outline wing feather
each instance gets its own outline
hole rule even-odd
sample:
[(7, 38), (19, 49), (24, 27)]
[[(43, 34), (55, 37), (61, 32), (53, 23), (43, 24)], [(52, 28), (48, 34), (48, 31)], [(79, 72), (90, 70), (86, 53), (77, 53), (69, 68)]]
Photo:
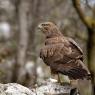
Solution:
[(78, 50), (82, 55), (83, 53), (83, 52), (81, 48), (79, 46), (72, 38), (68, 38), (69, 42), (78, 49)]
[(72, 47), (72, 51), (71, 55), (68, 56), (70, 56), (77, 59), (81, 59), (83, 62), (83, 52), (81, 48), (79, 46), (73, 39), (69, 38), (68, 39), (68, 40), (71, 46), (69, 47)]

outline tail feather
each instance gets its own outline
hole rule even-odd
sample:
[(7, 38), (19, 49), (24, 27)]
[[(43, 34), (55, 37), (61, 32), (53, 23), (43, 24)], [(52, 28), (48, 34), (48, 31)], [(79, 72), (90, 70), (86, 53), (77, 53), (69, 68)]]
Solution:
[(62, 73), (63, 74), (68, 76), (73, 79), (87, 79), (87, 80), (91, 79), (91, 75), (88, 69), (85, 65), (81, 60), (78, 60), (74, 61), (72, 64), (72, 62), (67, 65), (68, 64), (61, 64), (64, 66), (60, 66), (60, 69), (59, 67), (58, 72)]
[(79, 68), (76, 68), (72, 69), (68, 71), (70, 74), (71, 75), (67, 75), (73, 78), (74, 79), (83, 79), (87, 76), (87, 72), (84, 70)]

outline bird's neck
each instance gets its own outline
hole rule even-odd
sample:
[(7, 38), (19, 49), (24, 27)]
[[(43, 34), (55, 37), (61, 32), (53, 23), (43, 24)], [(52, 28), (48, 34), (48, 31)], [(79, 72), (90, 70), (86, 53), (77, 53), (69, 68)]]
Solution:
[(47, 35), (46, 36), (47, 39), (52, 38), (58, 37), (62, 37), (64, 35), (59, 31), (49, 31)]
[(62, 43), (63, 41), (63, 36), (59, 36), (57, 37), (47, 38), (45, 42), (45, 45), (53, 44)]
[(47, 31), (46, 34), (46, 38), (51, 38), (55, 37), (62, 36), (62, 34), (58, 28), (57, 27), (53, 27)]
[(62, 35), (50, 35), (45, 37), (47, 38), (45, 39), (57, 38), (58, 37), (62, 37)]

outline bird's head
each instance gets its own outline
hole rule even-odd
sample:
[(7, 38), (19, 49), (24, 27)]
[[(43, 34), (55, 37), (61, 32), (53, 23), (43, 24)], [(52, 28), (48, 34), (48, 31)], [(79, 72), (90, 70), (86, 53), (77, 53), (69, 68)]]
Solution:
[(45, 23), (41, 23), (38, 25), (38, 29), (42, 31), (45, 35), (46, 37), (51, 38), (49, 37), (54, 37), (59, 35), (63, 35), (61, 33), (55, 24), (51, 22), (43, 22)]

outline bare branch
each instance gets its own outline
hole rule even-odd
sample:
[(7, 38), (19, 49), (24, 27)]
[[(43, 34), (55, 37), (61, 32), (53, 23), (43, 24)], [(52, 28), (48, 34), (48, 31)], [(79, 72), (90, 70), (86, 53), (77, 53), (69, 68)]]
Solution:
[(87, 20), (86, 19), (85, 13), (84, 15), (82, 8), (81, 10), (80, 1), (81, 0), (72, 0), (73, 4), (73, 6), (74, 6), (76, 10), (79, 15), (80, 18), (83, 22), (88, 28), (92, 28), (91, 27)]

